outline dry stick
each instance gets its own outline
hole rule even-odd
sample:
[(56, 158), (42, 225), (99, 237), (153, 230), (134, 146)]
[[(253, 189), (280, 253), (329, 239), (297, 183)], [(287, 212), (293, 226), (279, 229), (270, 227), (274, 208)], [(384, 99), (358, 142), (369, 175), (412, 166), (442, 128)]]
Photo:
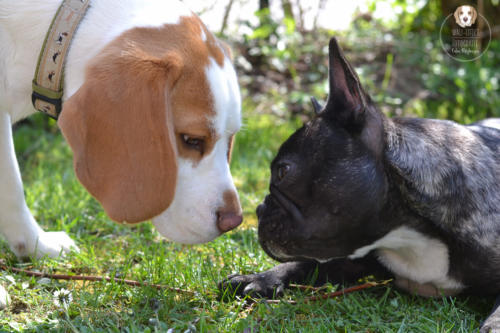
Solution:
[(158, 289), (167, 289), (174, 292), (195, 295), (195, 292), (178, 288), (163, 285), (124, 279), (119, 279), (107, 277), (97, 276), (70, 275), (60, 274), (53, 274), (40, 272), (36, 272), (17, 268), (13, 267), (8, 267), (4, 265), (0, 265), (0, 269), (7, 271), (12, 271), (18, 273), (22, 273), (28, 276), (43, 277), (59, 280), (65, 280), (88, 281), (106, 281), (110, 282), (113, 281), (133, 286), (147, 286), (152, 287)]
[(290, 283), (288, 287), (293, 288), (305, 291), (312, 291), (317, 292), (323, 290), (327, 288), (327, 286), (313, 287), (315, 286), (304, 285), (294, 284)]
[[(22, 273), (28, 276), (43, 277), (59, 280), (93, 281), (106, 281), (110, 282), (113, 281), (133, 286), (147, 286), (159, 289), (167, 289), (174, 292), (195, 295), (195, 292), (183, 289), (163, 285), (124, 279), (113, 279), (109, 277), (95, 276), (72, 275), (58, 274), (53, 274), (26, 270), (13, 267), (7, 267), (6, 265), (0, 264), (0, 269), (6, 271), (12, 271), (18, 273)], [(377, 283), (378, 282), (370, 282), (343, 289), (339, 291), (324, 294), (317, 296), (311, 296), (304, 299), (304, 303), (314, 302), (319, 300), (332, 298), (369, 288), (389, 283), (391, 280), (388, 280)], [(278, 304), (282, 303), (293, 304), (297, 304), (297, 302), (292, 300), (288, 301), (280, 300), (265, 300), (265, 304)], [(305, 290), (309, 290), (314, 289), (319, 290), (320, 288), (298, 285), (293, 285), (293, 287)], [(257, 303), (253, 303), (254, 306)]]
[(312, 296), (305, 299), (304, 302), (306, 303), (313, 302), (319, 300), (337, 297), (343, 295), (361, 290), (373, 287), (379, 285), (378, 283), (370, 282), (361, 285), (357, 285), (349, 288), (343, 289), (339, 291), (328, 293), (316, 296)]
[[(304, 303), (308, 303), (326, 299), (334, 298), (343, 295), (374, 287), (376, 286), (385, 285), (393, 280), (387, 280), (380, 282), (369, 282), (351, 287), (347, 288), (337, 291), (316, 296), (312, 296), (304, 298)], [(291, 301), (277, 300), (266, 300), (265, 303), (268, 304), (278, 304), (282, 303), (293, 304), (297, 304), (297, 302), (292, 300)], [(298, 289), (307, 289), (307, 286), (294, 285), (294, 287), (301, 287)]]

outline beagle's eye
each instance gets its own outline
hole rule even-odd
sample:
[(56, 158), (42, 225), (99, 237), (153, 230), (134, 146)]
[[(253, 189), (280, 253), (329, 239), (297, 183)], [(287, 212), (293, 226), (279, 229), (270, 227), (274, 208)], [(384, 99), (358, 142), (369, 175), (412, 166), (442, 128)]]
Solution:
[(204, 139), (200, 138), (192, 137), (188, 135), (182, 133), (181, 137), (184, 144), (190, 149), (196, 150), (202, 153), (203, 153), (204, 149)]
[(290, 169), (290, 165), (286, 164), (282, 164), (278, 169), (277, 172), (278, 180), (281, 181), (286, 175), (289, 171)]

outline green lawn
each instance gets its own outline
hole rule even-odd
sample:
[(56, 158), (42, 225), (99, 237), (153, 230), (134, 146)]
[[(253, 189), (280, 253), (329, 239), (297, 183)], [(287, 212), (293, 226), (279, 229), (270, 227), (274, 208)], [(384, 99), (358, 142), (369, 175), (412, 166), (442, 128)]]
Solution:
[[(63, 331), (164, 332), (171, 328), (178, 332), (253, 332), (327, 332), (470, 332), (477, 329), (480, 321), (487, 313), (493, 302), (476, 298), (458, 298), (426, 299), (409, 296), (394, 290), (391, 285), (372, 289), (306, 305), (300, 301), (309, 293), (295, 290), (287, 293), (285, 298), (297, 300), (299, 305), (280, 304), (276, 305), (262, 304), (249, 308), (243, 299), (223, 304), (217, 298), (217, 282), (229, 274), (238, 272), (247, 273), (268, 269), (275, 264), (260, 248), (257, 241), (255, 207), (263, 198), (267, 190), (269, 175), (268, 166), (279, 145), (300, 124), (270, 115), (254, 115), (251, 103), (244, 103), (244, 127), (237, 137), (232, 166), (234, 178), (240, 193), (246, 221), (242, 227), (206, 245), (186, 246), (175, 244), (161, 238), (148, 222), (133, 228), (117, 225), (107, 218), (98, 204), (78, 183), (72, 170), (71, 153), (56, 128), (36, 115), (30, 124), (18, 126), (15, 133), (18, 153), (24, 178), (27, 201), (39, 223), (47, 230), (65, 230), (75, 239), (81, 250), (80, 254), (73, 254), (62, 260), (42, 260), (25, 264), (17, 261), (4, 242), (0, 242), (0, 257), (11, 266), (54, 273), (114, 276), (172, 286), (193, 291), (194, 295), (185, 295), (168, 291), (159, 291), (150, 287), (132, 287), (111, 282), (73, 282), (31, 278), (23, 275), (0, 271), (0, 282), (6, 286), (12, 298), (12, 306), (0, 313), (0, 331)], [(62, 289), (69, 290), (73, 297), (66, 311), (54, 302), (54, 293)]]

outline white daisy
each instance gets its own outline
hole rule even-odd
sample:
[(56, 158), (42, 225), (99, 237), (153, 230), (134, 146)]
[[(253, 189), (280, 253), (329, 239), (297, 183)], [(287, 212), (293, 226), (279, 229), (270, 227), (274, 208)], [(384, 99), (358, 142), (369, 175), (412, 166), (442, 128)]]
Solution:
[(72, 294), (69, 290), (63, 288), (54, 292), (53, 296), (54, 298), (54, 304), (59, 307), (61, 307), (68, 308), (69, 304), (73, 301)]

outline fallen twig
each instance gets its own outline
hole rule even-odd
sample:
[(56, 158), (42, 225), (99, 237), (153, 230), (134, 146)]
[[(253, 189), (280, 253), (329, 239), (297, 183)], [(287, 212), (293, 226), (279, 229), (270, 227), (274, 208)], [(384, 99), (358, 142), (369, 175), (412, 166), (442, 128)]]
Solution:
[[(303, 303), (309, 303), (321, 300), (333, 298), (343, 295), (378, 286), (385, 285), (392, 281), (392, 280), (387, 280), (380, 282), (369, 282), (359, 285), (354, 286), (337, 291), (323, 294), (315, 296), (312, 296), (304, 298)], [(278, 304), (282, 303), (293, 304), (293, 305), (297, 304), (297, 301), (291, 300), (265, 300), (264, 303), (269, 304)], [(294, 285), (295, 288), (298, 288), (303, 290), (307, 290), (309, 288), (306, 286)]]
[(13, 267), (9, 267), (0, 263), (0, 269), (6, 271), (10, 271), (24, 274), (28, 276), (40, 277), (44, 277), (53, 279), (58, 280), (65, 280), (88, 281), (104, 281), (122, 283), (133, 286), (145, 286), (152, 287), (158, 289), (166, 289), (174, 292), (187, 294), (194, 295), (195, 292), (183, 289), (168, 286), (159, 284), (155, 284), (125, 279), (120, 279), (108, 277), (98, 276), (75, 275), (57, 274), (53, 274), (41, 272), (37, 272)]
[(293, 284), (292, 283), (288, 285), (290, 286), (288, 287), (293, 288), (305, 291), (311, 291), (318, 292), (323, 290), (327, 288), (327, 286), (316, 287), (307, 285)]
[[(121, 279), (99, 276), (74, 275), (43, 273), (45, 272), (37, 272), (8, 266), (4, 264), (2, 260), (0, 260), (0, 269), (6, 271), (10, 271), (36, 277), (44, 277), (59, 280), (93, 281), (102, 281), (122, 283), (133, 286), (146, 286), (158, 289), (166, 289), (174, 292), (195, 295), (195, 292), (187, 290), (164, 285), (125, 279)], [(359, 285), (354, 286), (337, 291), (304, 298), (303, 303), (309, 303), (321, 300), (333, 298), (377, 286), (385, 285), (392, 281), (392, 279), (379, 282), (369, 282)], [(264, 300), (260, 303), (273, 304), (278, 304), (283, 303), (295, 305), (298, 301), (290, 300)], [(303, 290), (307, 290), (319, 291), (323, 288), (318, 288), (309, 286), (297, 285), (294, 284), (290, 286), (296, 288)], [(257, 301), (251, 305), (251, 309), (259, 302)]]

